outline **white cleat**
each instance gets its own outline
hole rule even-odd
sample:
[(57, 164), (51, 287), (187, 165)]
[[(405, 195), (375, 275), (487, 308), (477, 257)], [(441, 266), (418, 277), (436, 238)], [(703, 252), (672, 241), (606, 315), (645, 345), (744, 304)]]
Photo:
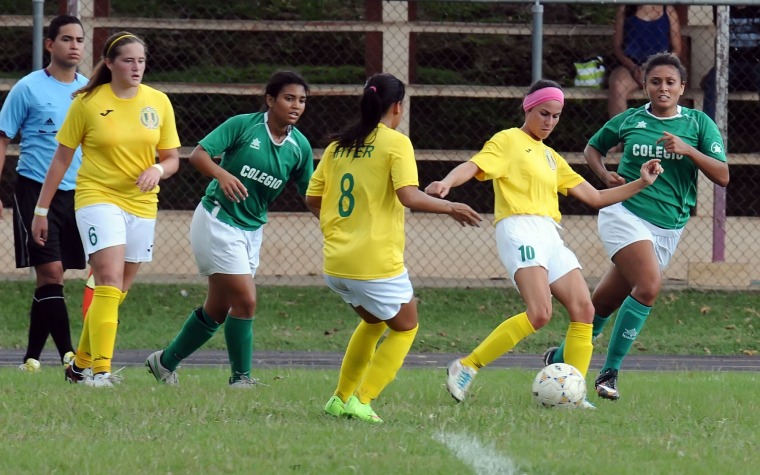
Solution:
[(178, 375), (176, 371), (172, 371), (164, 367), (161, 363), (161, 357), (163, 353), (162, 349), (151, 354), (146, 360), (145, 364), (148, 368), (150, 373), (155, 377), (158, 382), (167, 384), (168, 385), (178, 385)]
[(447, 376), (446, 385), (447, 389), (451, 395), (456, 401), (461, 402), (465, 399), (467, 391), (477, 373), (476, 369), (462, 365), (460, 360), (458, 359), (451, 362), (447, 368)]

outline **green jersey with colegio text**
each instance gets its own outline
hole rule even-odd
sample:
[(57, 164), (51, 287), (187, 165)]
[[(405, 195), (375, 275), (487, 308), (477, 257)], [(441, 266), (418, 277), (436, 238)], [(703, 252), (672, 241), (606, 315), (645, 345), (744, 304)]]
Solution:
[(611, 119), (590, 139), (589, 144), (604, 155), (613, 147), (622, 142), (625, 148), (616, 172), (628, 182), (634, 181), (639, 178), (641, 165), (651, 159), (660, 159), (664, 171), (652, 185), (645, 188), (638, 194), (623, 202), (623, 206), (640, 218), (664, 229), (679, 229), (684, 227), (690, 216), (690, 211), (696, 205), (698, 169), (689, 157), (666, 151), (663, 143), (658, 143), (664, 132), (669, 132), (706, 155), (722, 162), (727, 162), (722, 138), (716, 124), (703, 112), (679, 106), (675, 116), (664, 118), (657, 117), (649, 112), (650, 103), (640, 107), (629, 109)]
[(237, 203), (227, 198), (216, 179), (211, 181), (201, 201), (205, 209), (221, 221), (237, 228), (249, 231), (257, 229), (267, 222), (267, 212), (270, 204), (280, 195), (288, 181), (292, 178), (300, 195), (304, 196), (313, 172), (313, 153), (309, 141), (293, 126), (281, 144), (275, 143), (266, 124), (267, 113), (261, 112), (234, 116), (226, 121), (198, 142), (212, 157), (221, 156), (220, 166), (240, 180), (247, 190), (249, 197)]

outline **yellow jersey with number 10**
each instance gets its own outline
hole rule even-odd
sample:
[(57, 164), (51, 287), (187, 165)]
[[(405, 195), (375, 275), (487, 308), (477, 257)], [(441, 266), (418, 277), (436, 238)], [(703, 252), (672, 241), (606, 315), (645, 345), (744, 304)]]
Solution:
[(495, 216), (494, 223), (513, 215), (526, 215), (547, 216), (559, 222), (561, 218), (557, 193), (567, 194), (568, 190), (585, 181), (583, 177), (576, 173), (562, 157), (541, 141), (533, 139), (519, 128), (511, 128), (497, 133), (486, 143), (481, 151), (470, 159), (481, 169), (475, 176), (478, 180), (493, 180), (495, 199)]
[(404, 207), (397, 198), (396, 190), (405, 186), (418, 186), (418, 176), (413, 147), (408, 137), (380, 123), (366, 140), (366, 145), (356, 150), (339, 149), (334, 141), (326, 149), (312, 177), (306, 195), (311, 196), (322, 196), (320, 224), (324, 237), (324, 273), (338, 277), (359, 280), (372, 280), (398, 276), (404, 272)]

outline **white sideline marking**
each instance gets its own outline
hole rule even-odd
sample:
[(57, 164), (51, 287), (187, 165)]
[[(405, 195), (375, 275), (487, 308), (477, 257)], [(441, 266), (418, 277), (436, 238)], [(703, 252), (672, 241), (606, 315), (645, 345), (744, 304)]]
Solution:
[(461, 434), (438, 432), (432, 435), (433, 439), (447, 446), (454, 454), (458, 458), (466, 464), (472, 467), (476, 475), (518, 475), (518, 468), (513, 460), (498, 453), (491, 447), (482, 445), (477, 438), (466, 434)]

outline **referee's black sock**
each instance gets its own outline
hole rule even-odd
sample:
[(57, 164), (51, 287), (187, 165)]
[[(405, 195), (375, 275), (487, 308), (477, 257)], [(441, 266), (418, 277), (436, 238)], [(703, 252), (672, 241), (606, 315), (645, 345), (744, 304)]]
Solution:
[(45, 310), (41, 304), (39, 293), (42, 288), (47, 286), (36, 289), (33, 299), (30, 312), (30, 323), (29, 328), (27, 349), (23, 361), (31, 358), (39, 360), (49, 334), (48, 320), (45, 314)]
[(61, 358), (66, 352), (73, 351), (69, 322), (69, 318), (63, 292), (63, 286), (56, 284), (48, 284), (37, 289), (35, 293), (35, 299), (37, 307), (46, 320), (49, 332), (52, 337)]

